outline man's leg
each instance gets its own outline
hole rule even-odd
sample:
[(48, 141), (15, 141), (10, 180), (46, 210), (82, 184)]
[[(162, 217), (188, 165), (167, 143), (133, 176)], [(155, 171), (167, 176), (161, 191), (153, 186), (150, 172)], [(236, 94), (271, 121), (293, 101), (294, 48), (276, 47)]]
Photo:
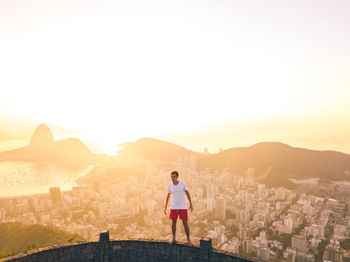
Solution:
[(170, 241), (171, 244), (175, 241), (176, 237), (176, 227), (177, 219), (173, 220), (172, 221), (172, 230), (173, 238), (171, 242)]
[(190, 236), (189, 227), (187, 221), (188, 220), (182, 220), (185, 231), (187, 238), (189, 244), (192, 244), (190, 240)]
[(173, 237), (171, 241), (169, 243), (170, 245), (174, 243), (175, 242), (176, 232), (176, 225), (178, 214), (178, 210), (175, 210), (171, 209), (170, 211), (170, 215), (169, 217), (172, 221), (172, 231)]

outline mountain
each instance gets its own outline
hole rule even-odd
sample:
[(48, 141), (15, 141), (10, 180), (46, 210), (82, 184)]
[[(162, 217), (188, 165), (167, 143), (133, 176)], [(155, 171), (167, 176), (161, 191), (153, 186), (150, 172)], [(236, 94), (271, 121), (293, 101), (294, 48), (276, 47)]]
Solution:
[(161, 160), (170, 161), (177, 161), (179, 156), (183, 155), (188, 154), (200, 155), (200, 153), (189, 150), (184, 147), (168, 142), (151, 138), (142, 138), (133, 143), (131, 142), (120, 144), (119, 146), (123, 147), (119, 152), (118, 150), (118, 155), (123, 157), (140, 158), (151, 160), (155, 157), (160, 157)]
[(35, 130), (30, 140), (30, 144), (29, 145), (34, 148), (43, 148), (52, 146), (52, 145), (54, 142), (54, 138), (52, 133), (50, 129), (44, 124), (40, 124)]
[(63, 140), (55, 141), (51, 130), (45, 125), (41, 123), (35, 130), (30, 140), (29, 145), (24, 147), (13, 150), (0, 152), (0, 161), (41, 161), (72, 165), (83, 165), (89, 163), (94, 156), (94, 155), (78, 138), (70, 138)]
[(126, 144), (124, 148), (117, 154), (121, 156), (127, 155), (147, 159), (158, 157), (165, 161), (175, 161), (182, 155), (191, 154), (197, 157), (198, 169), (210, 168), (214, 170), (222, 170), (226, 168), (235, 174), (244, 175), (248, 168), (255, 168), (255, 176), (260, 177), (269, 169), (268, 176), (262, 180), (267, 183), (290, 184), (289, 178), (301, 178), (318, 177), (327, 180), (349, 180), (350, 162), (350, 155), (344, 153), (333, 151), (320, 151), (294, 147), (278, 142), (263, 142), (247, 147), (239, 147), (231, 148), (215, 154), (204, 154), (192, 151), (185, 148), (168, 142), (148, 138), (144, 138), (130, 144)]
[(31, 226), (26, 224), (9, 222), (10, 223), (0, 223), (0, 253), (12, 253), (10, 252), (19, 253), (24, 252), (25, 250), (33, 247), (38, 248), (59, 244), (63, 244), (69, 242), (81, 241), (84, 240), (82, 237), (76, 234), (72, 234), (59, 229), (58, 228), (32, 224)]
[(276, 142), (262, 142), (249, 147), (241, 148), (232, 148), (215, 155), (205, 158), (205, 165), (212, 168), (229, 167), (231, 171), (241, 173), (250, 167), (254, 167), (256, 172), (259, 174), (263, 173), (269, 167), (271, 167), (272, 172), (276, 174), (294, 178), (300, 178), (315, 177), (337, 179), (345, 179), (345, 172), (350, 169), (350, 155), (344, 153), (333, 151), (322, 151), (299, 148), (295, 148), (285, 144)]

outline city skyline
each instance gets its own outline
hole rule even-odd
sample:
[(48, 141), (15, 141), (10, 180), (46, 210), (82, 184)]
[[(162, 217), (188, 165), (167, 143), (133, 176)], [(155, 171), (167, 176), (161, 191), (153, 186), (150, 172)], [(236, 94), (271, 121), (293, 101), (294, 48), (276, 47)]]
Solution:
[[(308, 261), (313, 262), (336, 258), (332, 261), (346, 261), (350, 255), (348, 245), (350, 213), (346, 203), (349, 203), (349, 184), (298, 185), (294, 190), (283, 187), (266, 187), (257, 176), (254, 168), (248, 168), (246, 176), (237, 176), (226, 170), (221, 171), (206, 169), (199, 171), (196, 156), (190, 161), (180, 157), (176, 162), (163, 161), (159, 159), (149, 160), (135, 159), (135, 161), (117, 162), (130, 167), (143, 166), (144, 173), (131, 175), (122, 180), (119, 178), (124, 174), (112, 173), (113, 167), (97, 166), (94, 171), (83, 177), (72, 190), (61, 191), (59, 187), (52, 187), (44, 194), (0, 198), (0, 221), (6, 225), (13, 222), (54, 226), (71, 234), (78, 234), (88, 241), (98, 241), (99, 232), (108, 229), (112, 239), (151, 238), (161, 240), (170, 239), (171, 230), (168, 224), (168, 217), (163, 214), (164, 201), (167, 185), (171, 183), (170, 170), (178, 169), (180, 181), (185, 181), (193, 197), (194, 209), (190, 216), (191, 234), (194, 243), (198, 245), (200, 239), (204, 236), (212, 239), (213, 247), (229, 252), (257, 258), (263, 261)], [(184, 230), (179, 226), (176, 238), (181, 241), (185, 240)]]

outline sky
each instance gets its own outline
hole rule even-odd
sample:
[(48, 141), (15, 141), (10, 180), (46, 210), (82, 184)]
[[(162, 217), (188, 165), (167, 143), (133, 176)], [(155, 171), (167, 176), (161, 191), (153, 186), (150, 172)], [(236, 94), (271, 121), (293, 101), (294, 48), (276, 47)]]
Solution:
[(212, 152), (235, 146), (248, 146), (261, 141), (280, 141), (294, 146), (325, 150), (330, 149), (350, 153), (350, 47), (350, 2), (317, 0), (301, 1), (233, 1), (207, 1), (179, 0), (175, 1), (39, 0), (0, 0), (0, 133), (26, 139), (39, 123), (45, 123), (54, 130), (57, 138), (74, 135), (93, 145), (96, 151), (115, 152), (117, 144), (145, 137), (153, 137), (173, 142), (198, 151), (206, 147)]

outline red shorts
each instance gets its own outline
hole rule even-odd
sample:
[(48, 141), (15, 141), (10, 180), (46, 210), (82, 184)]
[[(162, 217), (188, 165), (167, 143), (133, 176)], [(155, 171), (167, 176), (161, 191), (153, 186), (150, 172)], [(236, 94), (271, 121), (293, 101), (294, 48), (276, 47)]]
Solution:
[(172, 220), (176, 220), (178, 217), (179, 216), (181, 220), (188, 220), (188, 210), (186, 209), (170, 209), (170, 214), (169, 218)]

